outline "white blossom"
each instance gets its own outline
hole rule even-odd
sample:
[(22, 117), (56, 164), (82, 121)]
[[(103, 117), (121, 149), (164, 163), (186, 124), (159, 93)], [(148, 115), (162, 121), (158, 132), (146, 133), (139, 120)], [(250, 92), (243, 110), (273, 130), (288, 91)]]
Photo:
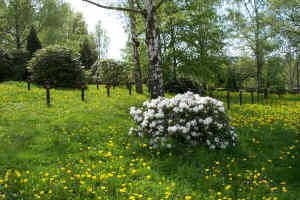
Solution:
[[(178, 94), (173, 98), (169, 99), (162, 97), (144, 102), (142, 108), (131, 107), (129, 112), (133, 119), (137, 125), (136, 128), (131, 128), (128, 134), (130, 135), (134, 134), (140, 137), (149, 137), (149, 143), (154, 149), (159, 147), (160, 145), (170, 148), (175, 146), (170, 144), (172, 143), (178, 138), (184, 138), (186, 142), (192, 145), (198, 144), (201, 138), (210, 149), (224, 149), (230, 146), (237, 146), (237, 136), (229, 124), (228, 118), (226, 115), (223, 102), (217, 100), (209, 97), (202, 97), (199, 95), (188, 92), (184, 94)], [(213, 112), (211, 112), (209, 108), (214, 108)]]

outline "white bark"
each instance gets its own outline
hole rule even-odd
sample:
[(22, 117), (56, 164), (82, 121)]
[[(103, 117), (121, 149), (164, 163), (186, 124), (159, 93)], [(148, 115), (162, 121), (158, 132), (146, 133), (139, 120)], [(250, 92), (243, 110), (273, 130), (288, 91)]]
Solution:
[(144, 15), (144, 19), (146, 27), (146, 42), (148, 49), (148, 53), (150, 64), (150, 81), (149, 79), (150, 84), (151, 98), (156, 98), (160, 96), (164, 96), (163, 81), (161, 64), (160, 45), (160, 35), (157, 23), (156, 9), (154, 4), (154, 0), (145, 0), (144, 3), (145, 11)]

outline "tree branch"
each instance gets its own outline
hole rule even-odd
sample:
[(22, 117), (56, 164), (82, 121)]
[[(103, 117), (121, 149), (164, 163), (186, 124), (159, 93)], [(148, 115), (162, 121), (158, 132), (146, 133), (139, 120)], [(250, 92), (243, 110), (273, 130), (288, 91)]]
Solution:
[(135, 0), (135, 2), (138, 8), (142, 10), (142, 7), (139, 1), (140, 0)]
[(159, 9), (161, 5), (167, 1), (170, 1), (168, 0), (161, 0), (155, 7), (155, 9)]
[(141, 10), (126, 8), (117, 7), (107, 6), (102, 5), (89, 0), (81, 0), (83, 1), (94, 5), (101, 8), (107, 9), (120, 11), (133, 12), (142, 14), (144, 12)]

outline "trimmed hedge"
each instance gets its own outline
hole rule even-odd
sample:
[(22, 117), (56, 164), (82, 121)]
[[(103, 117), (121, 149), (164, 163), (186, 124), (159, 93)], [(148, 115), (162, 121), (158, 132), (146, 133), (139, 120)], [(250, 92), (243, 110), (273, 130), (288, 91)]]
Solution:
[(79, 59), (80, 55), (71, 49), (64, 47), (59, 46), (55, 45), (37, 51), (34, 56), (28, 64), (28, 70), (32, 73), (32, 77), (33, 81), (39, 84), (43, 85), (48, 80), (52, 85), (56, 79), (56, 86), (64, 88), (73, 88), (77, 87), (79, 82), (85, 82), (84, 73), (81, 68), (81, 63)]

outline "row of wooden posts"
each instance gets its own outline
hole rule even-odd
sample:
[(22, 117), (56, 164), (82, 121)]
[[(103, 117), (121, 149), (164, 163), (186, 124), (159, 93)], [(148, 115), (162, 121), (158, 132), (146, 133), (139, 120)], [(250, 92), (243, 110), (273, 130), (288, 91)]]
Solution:
[[(50, 91), (51, 87), (49, 81), (46, 81), (45, 87), (46, 91), (46, 101), (48, 106), (52, 105), (51, 104), (50, 99)], [(81, 87), (81, 99), (84, 103), (85, 101), (85, 90), (86, 86), (85, 84), (81, 84), (80, 89)], [(226, 100), (228, 110), (229, 108), (230, 110), (231, 104), (230, 91), (227, 91)], [(106, 84), (105, 89), (106, 87), (107, 97), (110, 97), (110, 92), (111, 84)], [(243, 93), (241, 90), (239, 94), (239, 99), (240, 105), (243, 105)], [(127, 87), (129, 91), (129, 94), (131, 97), (132, 93), (132, 83), (127, 83)], [(251, 103), (254, 104), (254, 91), (251, 91)], [(31, 80), (27, 80), (27, 84), (28, 90), (31, 90)], [(268, 99), (268, 92), (266, 91), (264, 91), (264, 99)], [(96, 86), (98, 91), (99, 89), (99, 85), (100, 85), (99, 81), (96, 81)], [(209, 96), (214, 97), (214, 95), (212, 91), (210, 91), (209, 94)], [(257, 94), (257, 102), (259, 102), (259, 98), (260, 94), (258, 92)], [(56, 89), (56, 81), (54, 81), (54, 83), (53, 88)]]
[[(226, 98), (227, 108), (230, 109), (231, 105), (230, 91), (227, 91)], [(243, 91), (240, 91), (239, 94), (239, 101), (240, 105), (243, 105), (244, 101), (243, 103)], [(251, 104), (254, 104), (255, 102), (254, 91), (252, 91), (250, 92), (251, 96)], [(266, 89), (263, 93), (263, 99), (266, 100), (268, 99), (268, 92)], [(257, 102), (261, 101), (260, 100), (260, 96), (261, 96), (259, 92), (257, 92)], [(210, 97), (214, 97), (212, 90), (211, 92), (210, 90), (209, 95)]]
[[(50, 99), (50, 91), (51, 87), (49, 81), (46, 81), (45, 85), (46, 93), (46, 102), (49, 107), (50, 107), (51, 104)], [(81, 99), (84, 103), (85, 101), (85, 92), (86, 86), (85, 84), (81, 84), (80, 89), (81, 87)], [(110, 88), (112, 87), (111, 84), (106, 84), (105, 86), (107, 93), (107, 97), (110, 97)], [(129, 91), (129, 94), (131, 97), (132, 93), (132, 83), (127, 83), (127, 87)], [(27, 80), (27, 86), (29, 92), (31, 89), (31, 80)], [(98, 91), (99, 89), (99, 85), (100, 85), (99, 81), (96, 81), (96, 86)], [(56, 81), (54, 81), (54, 83), (53, 88), (56, 89)]]

